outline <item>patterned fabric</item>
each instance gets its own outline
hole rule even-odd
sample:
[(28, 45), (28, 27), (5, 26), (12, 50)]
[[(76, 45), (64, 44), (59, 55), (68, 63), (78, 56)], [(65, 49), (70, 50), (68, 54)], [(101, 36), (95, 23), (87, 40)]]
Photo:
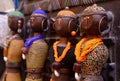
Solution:
[(93, 76), (89, 75), (85, 75), (84, 74), (83, 79), (82, 81), (103, 81), (103, 78), (100, 76)]
[[(100, 76), (102, 68), (106, 62), (106, 61), (108, 57), (108, 51), (107, 47), (103, 44), (104, 45), (100, 45), (96, 47), (93, 51), (89, 53), (85, 62), (83, 62), (82, 69), (82, 73), (84, 80), (82, 81), (103, 81), (101, 77), (100, 79)], [(96, 77), (94, 78), (89, 78), (88, 75), (93, 76), (91, 77)], [(84, 46), (85, 45), (81, 46), (84, 47)], [(84, 77), (85, 76), (87, 77)]]
[[(103, 38), (97, 38), (99, 37), (91, 39), (90, 40), (87, 38), (83, 38), (79, 41), (81, 42), (78, 42), (77, 46), (76, 44), (75, 53), (77, 62), (84, 62), (85, 61), (88, 54), (92, 51), (99, 45), (103, 44), (102, 39)], [(82, 44), (85, 42), (86, 40), (86, 42), (83, 49), (80, 49)]]

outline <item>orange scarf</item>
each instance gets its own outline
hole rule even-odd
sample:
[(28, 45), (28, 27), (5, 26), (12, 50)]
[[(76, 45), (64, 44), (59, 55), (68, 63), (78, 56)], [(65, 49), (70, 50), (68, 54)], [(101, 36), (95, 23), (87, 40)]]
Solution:
[[(91, 39), (89, 40), (88, 38), (84, 38), (79, 42), (78, 43), (76, 46), (75, 50), (75, 54), (77, 62), (84, 62), (85, 61), (87, 56), (90, 52), (94, 50), (94, 47), (95, 49), (98, 45), (103, 44), (102, 38), (97, 38)], [(83, 43), (84, 42), (86, 41), (85, 45), (83, 49), (81, 49), (81, 47)]]
[(61, 41), (56, 41), (53, 45), (54, 54), (55, 60), (56, 62), (60, 62), (64, 57), (65, 59), (65, 57), (67, 53), (70, 48), (71, 43), (69, 42), (68, 42), (66, 47), (63, 51), (63, 52), (60, 57), (58, 57), (57, 46), (60, 42)]

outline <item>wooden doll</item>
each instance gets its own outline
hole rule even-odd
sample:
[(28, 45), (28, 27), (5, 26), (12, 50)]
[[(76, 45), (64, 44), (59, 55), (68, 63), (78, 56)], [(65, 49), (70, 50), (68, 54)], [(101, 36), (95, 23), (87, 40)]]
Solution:
[(82, 39), (77, 43), (75, 50), (75, 54), (77, 63), (74, 64), (74, 68), (76, 81), (103, 81), (102, 77), (101, 76), (101, 72), (102, 68), (106, 62), (106, 61), (108, 58), (108, 49), (103, 42), (102, 39), (101, 35), (104, 30), (108, 29), (108, 23), (109, 19), (108, 21), (107, 11), (105, 11), (105, 9), (96, 5), (95, 3), (93, 6), (90, 6), (88, 7), (82, 12), (81, 17), (81, 22), (80, 20), (81, 25), (81, 29), (84, 33), (84, 35)]
[(50, 81), (72, 81), (73, 68), (72, 68), (75, 61), (74, 49), (74, 45), (73, 47), (72, 45), (69, 39), (70, 39), (70, 37), (74, 36), (76, 32), (77, 28), (77, 23), (76, 14), (73, 12), (67, 9), (59, 11), (56, 17), (55, 16), (55, 20), (53, 24), (53, 27), (60, 38), (58, 41), (54, 42), (53, 46), (50, 48), (49, 53), (49, 57), (48, 57), (50, 62), (50, 66), (52, 71), (52, 75)]
[(44, 65), (46, 58), (48, 50), (48, 46), (46, 42), (43, 39), (42, 33), (45, 28), (46, 30), (47, 24), (47, 16), (46, 12), (40, 9), (38, 9), (34, 11), (33, 12), (30, 18), (30, 26), (33, 32), (33, 37), (27, 39), (24, 45), (24, 49), (23, 47), (22, 50), (26, 57), (26, 65), (27, 71), (26, 69), (27, 75), (25, 81), (43, 81), (43, 74), (42, 76)]
[(4, 57), (7, 57), (6, 66), (6, 72), (5, 70), (4, 74), (2, 78), (2, 81), (22, 81), (21, 75), (20, 74), (20, 70), (22, 58), (22, 53), (21, 49), (24, 45), (24, 41), (23, 40), (20, 36), (21, 30), (23, 26), (24, 22), (24, 17), (22, 13), (18, 11), (13, 11), (9, 13), (8, 16), (8, 24), (12, 32), (12, 36), (6, 39), (6, 47), (4, 49)]

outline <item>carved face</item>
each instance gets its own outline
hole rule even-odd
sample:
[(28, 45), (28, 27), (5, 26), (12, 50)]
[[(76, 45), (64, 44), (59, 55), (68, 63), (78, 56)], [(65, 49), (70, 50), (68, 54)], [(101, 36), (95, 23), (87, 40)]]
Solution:
[(11, 30), (15, 32), (17, 32), (18, 28), (22, 29), (24, 20), (23, 18), (16, 16), (9, 16), (8, 19), (8, 24)]
[(39, 16), (31, 16), (30, 20), (30, 24), (33, 32), (42, 32), (44, 28), (45, 29), (47, 26), (47, 19), (45, 17)]
[(59, 36), (63, 37), (67, 37), (71, 36), (71, 31), (76, 31), (77, 27), (77, 24), (75, 19), (70, 17), (64, 17), (58, 16), (60, 17), (56, 17), (53, 28), (54, 28), (56, 32), (57, 32)]
[(81, 19), (81, 30), (83, 30), (86, 34), (91, 35), (100, 35), (103, 30), (107, 29), (107, 19), (106, 15), (85, 15), (87, 16), (82, 16)]

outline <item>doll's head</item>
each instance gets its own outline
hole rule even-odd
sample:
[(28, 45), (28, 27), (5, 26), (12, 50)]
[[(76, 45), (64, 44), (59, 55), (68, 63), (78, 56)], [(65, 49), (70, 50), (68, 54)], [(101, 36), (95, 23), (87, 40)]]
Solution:
[(17, 11), (11, 11), (13, 12), (9, 12), (8, 17), (8, 24), (11, 30), (12, 31), (16, 33), (21, 33), (21, 30), (24, 24), (24, 16), (21, 12)]
[(77, 17), (76, 19), (76, 14), (68, 9), (63, 10), (59, 11), (56, 17), (55, 16), (55, 20), (53, 24), (53, 30), (54, 28), (56, 32), (59, 36), (64, 37), (69, 37), (74, 35), (74, 33), (76, 33), (77, 28), (78, 24)]
[(90, 35), (101, 35), (101, 31), (102, 32), (107, 29), (108, 29), (108, 26), (109, 18), (107, 14), (107, 10), (106, 12), (105, 9), (102, 7), (98, 6), (95, 4), (93, 5), (88, 7), (82, 12), (81, 17), (80, 26), (80, 30), (82, 30), (85, 34)]
[(33, 12), (30, 18), (30, 25), (33, 32), (35, 32), (42, 33), (45, 28), (46, 30), (47, 26), (47, 15), (45, 11), (40, 9), (38, 9), (34, 11)]

